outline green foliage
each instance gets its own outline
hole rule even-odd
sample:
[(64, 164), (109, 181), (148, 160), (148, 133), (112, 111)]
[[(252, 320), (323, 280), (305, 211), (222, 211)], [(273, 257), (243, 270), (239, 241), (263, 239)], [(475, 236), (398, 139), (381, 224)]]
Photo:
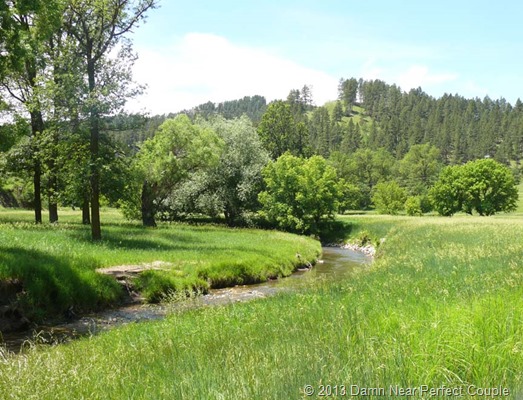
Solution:
[(363, 199), (363, 195), (361, 190), (358, 186), (351, 183), (345, 182), (344, 180), (340, 180), (339, 184), (340, 192), (339, 208), (338, 211), (342, 213), (349, 210), (358, 210), (362, 208)]
[(273, 224), (281, 229), (300, 232), (317, 232), (321, 221), (327, 219), (332, 219), (337, 208), (341, 193), (334, 168), (330, 167), (322, 157), (314, 156), (308, 159), (302, 159), (286, 153), (266, 166), (263, 171), (263, 175), (267, 189), (259, 194), (259, 199), (263, 207), (262, 214)]
[(342, 101), (350, 114), (353, 105), (356, 101), (357, 96), (358, 92), (358, 81), (354, 78), (346, 79), (341, 78), (338, 87), (338, 99)]
[(399, 175), (402, 183), (406, 187), (410, 194), (416, 195), (425, 193), (430, 188), (437, 178), (442, 166), (439, 160), (440, 152), (437, 148), (429, 144), (413, 145), (405, 155), (399, 164)]
[(441, 216), (450, 216), (462, 210), (465, 199), (465, 192), (466, 188), (463, 186), (462, 177), (460, 166), (448, 166), (443, 169), (440, 174), (438, 180), (430, 190), (429, 193), (429, 197), (434, 208)]
[(385, 149), (371, 150), (367, 148), (361, 148), (349, 155), (339, 152), (334, 152), (330, 157), (329, 162), (337, 171), (338, 177), (358, 187), (361, 193), (361, 200), (360, 204), (361, 208), (366, 208), (370, 205), (372, 192), (375, 185), (380, 181), (385, 181), (391, 178), (393, 174), (395, 166), (395, 160)]
[(410, 196), (406, 199), (405, 204), (405, 210), (408, 216), (420, 216), (423, 214), (421, 196)]
[(282, 101), (275, 101), (270, 104), (262, 117), (257, 130), (261, 141), (265, 148), (274, 160), (288, 151), (295, 155), (305, 155), (307, 144), (305, 140), (305, 133), (303, 127), (299, 122), (295, 121), (289, 104)]
[(191, 112), (206, 119), (213, 116), (219, 115), (227, 119), (232, 119), (239, 118), (245, 115), (254, 123), (258, 123), (267, 108), (266, 99), (262, 96), (257, 95), (253, 96), (245, 96), (241, 99), (223, 102), (216, 104), (210, 101), (199, 105), (189, 112)]
[(200, 205), (200, 208), (211, 210), (216, 209), (224, 213), (227, 224), (231, 226), (245, 222), (248, 212), (255, 211), (258, 207), (257, 197), (262, 185), (261, 169), (267, 164), (269, 158), (260, 141), (258, 135), (251, 122), (247, 117), (230, 120), (226, 120), (221, 117), (217, 117), (202, 125), (212, 128), (224, 143), (220, 158), (216, 165), (203, 173), (202, 183), (194, 185), (202, 192), (205, 203)]
[(381, 182), (376, 185), (373, 191), (372, 200), (377, 210), (381, 213), (394, 215), (404, 209), (406, 194), (404, 189), (400, 187), (396, 181), (390, 181), (388, 182)]
[(449, 216), (459, 211), (463, 211), (470, 214), (475, 211), (480, 215), (489, 216), (501, 211), (515, 211), (518, 198), (518, 193), (514, 178), (509, 168), (491, 159), (481, 159), (475, 161), (471, 161), (464, 165), (444, 168), (439, 179), (430, 191), (430, 196), (435, 209), (439, 214)]
[[(140, 179), (139, 183), (142, 187), (141, 200), (141, 209), (143, 222), (147, 225), (155, 225), (155, 216), (161, 209), (165, 201), (177, 186), (193, 174), (216, 164), (222, 150), (223, 143), (212, 129), (193, 124), (186, 115), (180, 115), (173, 119), (166, 120), (160, 127), (154, 137), (145, 141), (137, 156), (135, 167), (137, 175)], [(138, 203), (130, 201), (130, 205)]]

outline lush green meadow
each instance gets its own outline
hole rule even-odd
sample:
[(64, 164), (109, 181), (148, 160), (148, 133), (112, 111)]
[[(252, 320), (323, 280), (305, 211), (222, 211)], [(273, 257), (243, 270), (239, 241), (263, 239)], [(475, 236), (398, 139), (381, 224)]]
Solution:
[(486, 218), (461, 216), (450, 218), (428, 217), (416, 218), (369, 215), (342, 217), (354, 236), (366, 231), (375, 238), (386, 236), (373, 266), (342, 282), (322, 282), (296, 293), (283, 293), (272, 298), (175, 314), (164, 321), (129, 325), (101, 335), (56, 348), (31, 351), (23, 355), (6, 358), (0, 365), (0, 398), (47, 399), (86, 398), (94, 399), (165, 398), (207, 399), (252, 398), (261, 399), (306, 398), (303, 389), (309, 383), (318, 392), (320, 385), (356, 385), (360, 387), (383, 387), (389, 394), (389, 385), (463, 388), (465, 395), (470, 384), (482, 388), (504, 386), (514, 399), (523, 394), (523, 222), (519, 217)]
[[(136, 284), (148, 300), (159, 300), (162, 294), (171, 290), (189, 290), (265, 281), (269, 278), (289, 275), (300, 265), (308, 261), (314, 261), (320, 254), (320, 246), (318, 242), (308, 238), (274, 231), (264, 231), (249, 229), (233, 229), (209, 225), (166, 224), (154, 229), (146, 229), (135, 223), (125, 222), (116, 211), (105, 211), (102, 218), (106, 222), (101, 243), (93, 243), (90, 238), (90, 228), (79, 224), (80, 217), (78, 212), (62, 211), (60, 223), (55, 225), (45, 224), (37, 226), (31, 222), (32, 214), (26, 211), (14, 211), (0, 210), (0, 280), (20, 280), (24, 287), (24, 295), (17, 300), (25, 315), (36, 320), (46, 316), (59, 314), (72, 306), (76, 312), (103, 307), (117, 302), (123, 291), (114, 278), (96, 273), (95, 268), (124, 265), (139, 265), (159, 261), (164, 262), (161, 271), (147, 271), (140, 275)], [(300, 253), (302, 257), (298, 259), (295, 253)]]

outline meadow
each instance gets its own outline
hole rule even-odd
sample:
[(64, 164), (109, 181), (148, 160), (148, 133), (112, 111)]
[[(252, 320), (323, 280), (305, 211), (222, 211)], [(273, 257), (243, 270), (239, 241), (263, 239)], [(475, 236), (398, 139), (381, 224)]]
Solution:
[(87, 398), (94, 399), (195, 399), (259, 399), (306, 398), (311, 385), (317, 397), (323, 386), (330, 385), (331, 393), (353, 392), (367, 388), (384, 388), (385, 396), (370, 391), (368, 398), (391, 398), (390, 386), (401, 388), (453, 388), (464, 397), (450, 395), (445, 398), (472, 398), (474, 393), (489, 388), (508, 390), (513, 399), (523, 395), (523, 227), (521, 217), (505, 215), (493, 218), (462, 216), (449, 218), (364, 215), (340, 217), (353, 236), (369, 235), (374, 242), (384, 237), (373, 266), (339, 282), (322, 281), (301, 290), (247, 303), (175, 313), (163, 321), (128, 325), (100, 335), (50, 349), (34, 349), (18, 356), (5, 355), (0, 365), (0, 398), (43, 399)]
[(177, 224), (164, 224), (154, 229), (146, 229), (135, 223), (126, 222), (116, 210), (108, 210), (103, 213), (104, 222), (103, 241), (94, 244), (90, 238), (90, 228), (80, 224), (79, 212), (62, 211), (59, 225), (44, 224), (37, 226), (32, 223), (32, 212), (25, 211), (0, 210), (0, 282), (17, 282), (23, 284), (23, 291), (17, 298), (18, 307), (26, 317), (33, 321), (60, 315), (69, 310), (79, 313), (114, 305), (122, 298), (123, 290), (114, 278), (94, 272), (98, 268), (125, 265), (142, 265), (162, 260), (162, 270), (150, 270), (143, 273), (133, 282), (147, 300), (155, 302), (161, 300), (162, 296), (170, 291), (205, 291), (210, 288), (265, 281), (270, 278), (290, 275), (296, 268), (308, 262), (314, 262), (321, 252), (320, 243), (309, 238), (273, 231), (265, 231), (250, 229), (230, 229), (222, 226)]

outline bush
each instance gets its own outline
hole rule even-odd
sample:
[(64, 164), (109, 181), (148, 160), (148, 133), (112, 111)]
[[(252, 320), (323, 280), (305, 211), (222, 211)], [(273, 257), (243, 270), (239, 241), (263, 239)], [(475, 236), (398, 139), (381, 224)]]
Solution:
[(421, 202), (421, 197), (419, 196), (409, 196), (405, 202), (405, 208), (407, 215), (412, 216), (420, 216), (423, 214)]
[(381, 182), (376, 185), (373, 192), (372, 200), (378, 212), (385, 214), (390, 214), (394, 215), (403, 210), (406, 197), (406, 194), (404, 189), (400, 187), (398, 183), (394, 181), (388, 182)]

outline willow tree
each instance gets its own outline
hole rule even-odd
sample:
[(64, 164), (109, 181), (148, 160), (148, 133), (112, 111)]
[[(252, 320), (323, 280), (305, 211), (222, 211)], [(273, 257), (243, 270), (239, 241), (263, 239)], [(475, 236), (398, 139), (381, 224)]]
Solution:
[(140, 203), (140, 208), (143, 225), (152, 227), (156, 226), (156, 215), (172, 192), (193, 174), (203, 171), (217, 164), (224, 144), (213, 129), (192, 123), (186, 115), (182, 114), (175, 118), (166, 120), (158, 129), (155, 136), (145, 141), (136, 157), (136, 176), (142, 187)]
[[(90, 177), (91, 199), (91, 228), (93, 240), (101, 240), (100, 211), (99, 201), (100, 193), (100, 181), (101, 167), (99, 159), (100, 149), (101, 118), (121, 108), (125, 104), (125, 99), (137, 93), (132, 88), (131, 71), (124, 65), (131, 66), (133, 59), (130, 40), (125, 36), (144, 19), (147, 11), (156, 5), (156, 0), (70, 0), (65, 15), (65, 29), (77, 40), (79, 56), (81, 57), (88, 86), (87, 100), (85, 104), (89, 122), (90, 140)], [(116, 59), (109, 58), (109, 53), (119, 49)]]

